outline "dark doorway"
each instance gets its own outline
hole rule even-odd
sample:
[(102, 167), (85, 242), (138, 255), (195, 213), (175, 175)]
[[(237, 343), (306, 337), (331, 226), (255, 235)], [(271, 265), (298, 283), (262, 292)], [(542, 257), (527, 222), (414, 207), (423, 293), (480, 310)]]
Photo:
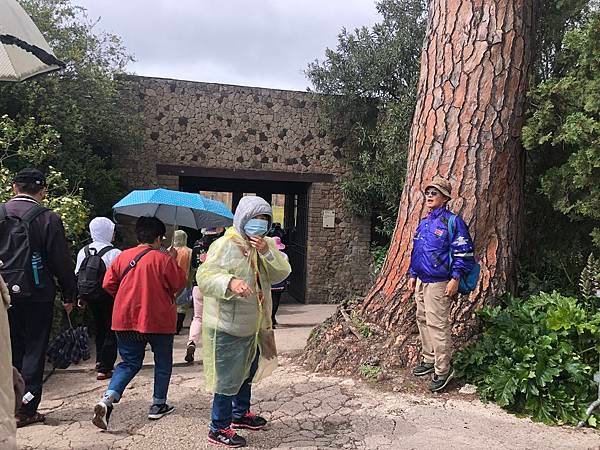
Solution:
[(306, 271), (307, 249), (308, 217), (308, 193), (303, 193), (299, 194), (287, 194), (284, 211), (284, 228), (287, 233), (287, 246), (286, 250), (293, 270), (290, 276), (289, 294), (302, 303), (306, 303)]
[[(264, 198), (270, 198), (275, 194), (284, 194), (285, 198), (283, 227), (285, 232), (286, 253), (289, 258), (292, 271), (288, 292), (297, 302), (306, 303), (306, 277), (308, 222), (308, 193), (311, 183), (304, 182), (261, 179), (217, 178), (201, 176), (179, 176), (179, 182), (180, 190), (190, 192), (210, 191), (215, 192), (232, 192), (233, 205), (234, 209), (244, 193), (253, 192)], [(235, 171), (231, 174), (235, 177)]]

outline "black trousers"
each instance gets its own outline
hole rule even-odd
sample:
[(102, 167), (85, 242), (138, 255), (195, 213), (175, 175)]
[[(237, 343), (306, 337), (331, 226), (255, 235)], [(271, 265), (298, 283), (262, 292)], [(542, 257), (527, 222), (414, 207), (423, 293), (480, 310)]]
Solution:
[(276, 319), (275, 317), (279, 307), (280, 301), (282, 294), (283, 291), (271, 291), (272, 299), (272, 324), (277, 324)]
[(20, 413), (31, 417), (36, 413), (42, 397), (42, 385), (46, 355), (53, 316), (53, 302), (22, 302), (16, 302), (8, 309), (13, 365), (21, 374), (25, 382), (25, 393), (30, 392), (34, 397), (30, 402), (21, 407)]
[(98, 299), (89, 301), (88, 306), (91, 310), (95, 325), (96, 331), (95, 341), (96, 351), (96, 361), (99, 365), (98, 372), (107, 373), (113, 370), (117, 355), (117, 342), (115, 334), (111, 328), (114, 299), (107, 295)]

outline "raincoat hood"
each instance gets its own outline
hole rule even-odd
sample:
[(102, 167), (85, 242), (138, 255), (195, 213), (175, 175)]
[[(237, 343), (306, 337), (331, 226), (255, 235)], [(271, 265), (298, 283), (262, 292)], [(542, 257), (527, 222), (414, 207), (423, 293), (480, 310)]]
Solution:
[(105, 217), (97, 217), (92, 220), (89, 225), (90, 234), (93, 241), (109, 245), (112, 241), (114, 233), (115, 225), (111, 220)]
[(236, 230), (242, 237), (247, 238), (244, 228), (248, 221), (258, 215), (263, 214), (269, 216), (269, 229), (272, 222), (272, 209), (268, 202), (261, 197), (253, 196), (245, 196), (240, 201), (236, 209), (234, 216), (233, 223)]
[(182, 230), (176, 230), (174, 233), (173, 242), (173, 246), (176, 247), (186, 247), (187, 245), (188, 236), (186, 232)]

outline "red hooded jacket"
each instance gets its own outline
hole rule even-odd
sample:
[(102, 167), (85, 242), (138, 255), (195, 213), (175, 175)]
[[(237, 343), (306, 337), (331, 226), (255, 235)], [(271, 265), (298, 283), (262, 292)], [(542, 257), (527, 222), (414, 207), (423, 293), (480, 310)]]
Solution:
[(117, 331), (136, 331), (141, 333), (174, 334), (176, 330), (176, 306), (174, 302), (174, 296), (186, 285), (187, 275), (177, 264), (176, 260), (168, 255), (157, 250), (153, 250), (142, 257), (134, 268), (121, 280), (121, 276), (130, 263), (147, 247), (140, 246), (123, 251), (114, 261), (108, 269), (103, 280), (103, 287), (115, 300), (112, 318), (112, 330)]

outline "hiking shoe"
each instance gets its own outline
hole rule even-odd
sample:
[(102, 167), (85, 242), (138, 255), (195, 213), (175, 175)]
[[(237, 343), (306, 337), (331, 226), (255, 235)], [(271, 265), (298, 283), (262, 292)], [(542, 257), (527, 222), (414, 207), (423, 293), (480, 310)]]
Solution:
[(429, 388), (431, 392), (436, 392), (441, 390), (445, 388), (449, 382), (453, 379), (454, 371), (452, 367), (447, 374), (443, 375), (434, 375), (433, 379), (429, 384)]
[(267, 420), (251, 412), (247, 412), (243, 417), (239, 418), (233, 418), (232, 422), (231, 427), (235, 429), (240, 429), (259, 430), (265, 427), (267, 423)]
[(190, 341), (187, 346), (185, 358), (184, 358), (186, 362), (191, 363), (194, 361), (194, 355), (196, 347), (194, 343)]
[(107, 430), (108, 425), (113, 408), (113, 406), (109, 405), (102, 401), (101, 401), (95, 405), (94, 410), (94, 416), (91, 422), (97, 427), (104, 430)]
[(166, 404), (154, 405), (151, 406), (148, 415), (148, 419), (153, 420), (158, 420), (164, 416), (169, 414), (174, 411), (175, 407), (170, 405)]
[(17, 413), (15, 417), (16, 421), (16, 427), (21, 428), (32, 424), (39, 423), (44, 423), (46, 418), (43, 414), (37, 412), (32, 415), (18, 414)]
[(246, 445), (246, 439), (240, 436), (231, 428), (218, 430), (217, 432), (209, 431), (208, 436), (208, 442), (211, 443), (228, 447), (232, 448), (245, 447)]
[(434, 372), (434, 363), (431, 363), (421, 362), (418, 366), (414, 367), (412, 373), (416, 376), (424, 376), (426, 375)]

